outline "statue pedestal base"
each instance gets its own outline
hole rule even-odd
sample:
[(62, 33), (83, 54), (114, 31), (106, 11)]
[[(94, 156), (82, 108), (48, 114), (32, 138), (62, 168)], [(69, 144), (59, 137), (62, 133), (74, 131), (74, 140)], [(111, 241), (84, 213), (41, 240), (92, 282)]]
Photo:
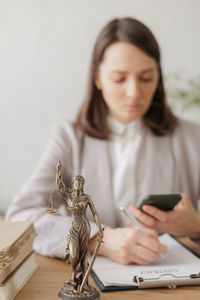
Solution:
[(58, 299), (61, 300), (100, 300), (100, 293), (93, 287), (91, 287), (87, 290), (89, 291), (84, 291), (80, 293), (69, 287), (68, 285), (64, 284), (64, 286), (61, 290), (58, 295)]

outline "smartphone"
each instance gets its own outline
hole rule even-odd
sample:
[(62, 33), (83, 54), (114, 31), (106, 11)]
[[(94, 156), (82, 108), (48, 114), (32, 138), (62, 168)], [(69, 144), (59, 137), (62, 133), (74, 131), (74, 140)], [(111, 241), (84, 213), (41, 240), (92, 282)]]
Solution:
[(144, 205), (151, 205), (159, 209), (164, 211), (168, 211), (173, 210), (174, 207), (181, 199), (182, 198), (180, 194), (151, 194), (149, 195), (148, 195), (141, 201), (137, 207), (141, 210)]

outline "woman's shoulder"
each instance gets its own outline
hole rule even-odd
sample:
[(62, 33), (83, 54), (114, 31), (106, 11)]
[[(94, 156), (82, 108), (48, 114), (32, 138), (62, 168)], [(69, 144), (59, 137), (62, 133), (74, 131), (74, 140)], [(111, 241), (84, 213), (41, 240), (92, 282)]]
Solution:
[(74, 126), (72, 121), (67, 120), (63, 120), (58, 122), (53, 126), (53, 127), (52, 131), (55, 132), (61, 133), (73, 131), (74, 130)]
[(173, 135), (173, 140), (176, 146), (179, 141), (181, 148), (184, 145), (190, 148), (191, 149), (197, 149), (197, 153), (198, 152), (200, 151), (200, 124), (188, 120), (184, 120), (180, 118), (179, 118), (177, 122), (176, 128)]
[(81, 136), (81, 131), (77, 130), (74, 125), (74, 122), (67, 120), (63, 120), (54, 125), (54, 126), (52, 130), (52, 135), (56, 135), (58, 137), (72, 139), (76, 139)]
[(184, 132), (182, 133), (186, 135), (196, 136), (200, 136), (200, 124), (198, 123), (196, 123), (192, 121), (179, 118), (177, 118), (177, 123), (175, 132), (178, 131)]

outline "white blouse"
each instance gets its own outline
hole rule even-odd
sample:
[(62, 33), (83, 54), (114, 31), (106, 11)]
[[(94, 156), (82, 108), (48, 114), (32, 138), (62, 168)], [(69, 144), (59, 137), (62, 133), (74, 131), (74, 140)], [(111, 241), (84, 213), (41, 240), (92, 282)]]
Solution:
[(113, 133), (111, 139), (108, 143), (109, 152), (111, 165), (112, 177), (112, 185), (113, 197), (116, 211), (117, 215), (117, 220), (119, 224), (127, 225), (126, 219), (122, 214), (119, 209), (120, 205), (122, 204), (128, 207), (128, 206), (132, 204), (136, 205), (140, 201), (144, 195), (142, 193), (143, 189), (143, 185), (145, 174), (146, 148), (145, 145), (145, 128), (141, 120), (135, 120), (131, 122), (127, 125), (121, 123), (113, 118), (109, 117), (108, 119), (108, 123)]

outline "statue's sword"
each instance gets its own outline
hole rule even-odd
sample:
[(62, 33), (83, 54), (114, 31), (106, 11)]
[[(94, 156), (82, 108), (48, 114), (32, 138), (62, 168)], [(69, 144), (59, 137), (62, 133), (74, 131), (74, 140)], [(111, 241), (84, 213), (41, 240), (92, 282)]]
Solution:
[(98, 239), (96, 247), (94, 252), (89, 266), (86, 272), (79, 290), (80, 292), (81, 293), (83, 289), (85, 283), (88, 278), (89, 275), (92, 268), (98, 252), (100, 246), (102, 241), (103, 237), (102, 238), (98, 237)]

